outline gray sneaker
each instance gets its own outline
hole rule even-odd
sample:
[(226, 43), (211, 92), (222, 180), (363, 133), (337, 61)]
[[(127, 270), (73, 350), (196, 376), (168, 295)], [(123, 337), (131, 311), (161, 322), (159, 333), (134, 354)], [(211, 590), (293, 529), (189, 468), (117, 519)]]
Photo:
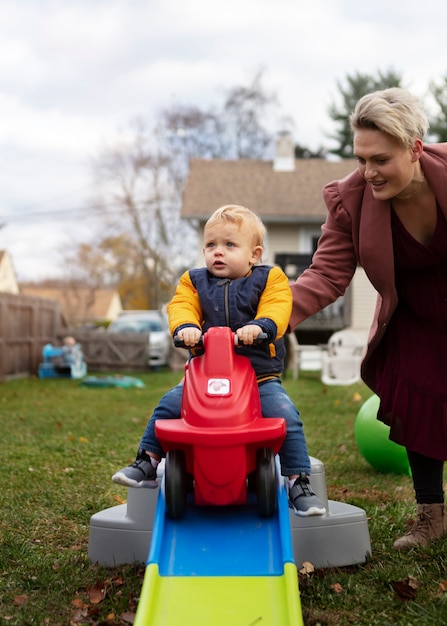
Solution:
[(156, 488), (158, 485), (157, 480), (157, 470), (152, 464), (151, 457), (142, 450), (139, 449), (135, 460), (132, 464), (116, 473), (112, 477), (112, 482), (129, 487), (138, 488), (142, 487), (149, 488)]
[(303, 471), (295, 481), (293, 486), (289, 488), (289, 500), (291, 507), (296, 515), (306, 517), (316, 515), (323, 515), (326, 513), (326, 509), (320, 499), (316, 496), (311, 487), (308, 476)]

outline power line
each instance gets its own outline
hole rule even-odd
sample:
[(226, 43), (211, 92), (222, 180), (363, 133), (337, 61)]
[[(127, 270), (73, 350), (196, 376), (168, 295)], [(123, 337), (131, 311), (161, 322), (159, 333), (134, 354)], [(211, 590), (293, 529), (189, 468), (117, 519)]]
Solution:
[(9, 215), (0, 215), (0, 223), (4, 225), (24, 220), (31, 221), (46, 219), (62, 219), (75, 217), (87, 213), (91, 213), (93, 212), (97, 214), (107, 211), (116, 210), (120, 209), (120, 204), (110, 205), (101, 206), (93, 205), (81, 207), (68, 208), (42, 211), (32, 211), (24, 213), (16, 213)]

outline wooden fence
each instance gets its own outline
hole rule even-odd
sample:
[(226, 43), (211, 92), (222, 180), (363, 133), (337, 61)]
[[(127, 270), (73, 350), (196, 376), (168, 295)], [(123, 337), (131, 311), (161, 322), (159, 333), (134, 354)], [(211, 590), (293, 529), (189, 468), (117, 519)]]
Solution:
[(75, 329), (68, 332), (81, 346), (88, 370), (95, 371), (145, 370), (149, 369), (149, 335), (145, 333), (110, 333), (94, 331), (90, 332), (80, 332)]
[(42, 348), (47, 343), (54, 343), (57, 337), (64, 333), (64, 324), (59, 304), (55, 301), (34, 297), (4, 293), (0, 293), (0, 381), (9, 379), (37, 374), (39, 364), (42, 360)]
[[(63, 336), (71, 335), (79, 342), (89, 371), (139, 371), (148, 370), (149, 345), (148, 334), (92, 332), (69, 329), (65, 324), (58, 301), (30, 296), (0, 293), (0, 381), (38, 374), (38, 366), (43, 360), (42, 349), (48, 342), (56, 346), (62, 345)], [(182, 361), (178, 369), (183, 367)]]

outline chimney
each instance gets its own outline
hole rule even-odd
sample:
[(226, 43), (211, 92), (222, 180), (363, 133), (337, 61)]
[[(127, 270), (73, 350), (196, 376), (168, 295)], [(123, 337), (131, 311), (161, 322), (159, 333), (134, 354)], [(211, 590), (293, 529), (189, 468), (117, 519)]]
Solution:
[(273, 166), (274, 171), (283, 172), (295, 171), (295, 165), (294, 142), (289, 132), (285, 131), (280, 133), (276, 142), (276, 148)]

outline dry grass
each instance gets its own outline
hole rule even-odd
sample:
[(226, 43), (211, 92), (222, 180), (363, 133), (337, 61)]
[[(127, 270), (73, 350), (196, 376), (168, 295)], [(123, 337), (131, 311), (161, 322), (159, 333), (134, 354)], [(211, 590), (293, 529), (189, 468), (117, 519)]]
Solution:
[[(180, 378), (178, 373), (159, 371), (138, 376), (146, 383), (146, 389), (90, 389), (82, 387), (78, 381), (28, 379), (0, 384), (2, 435), (0, 463), (1, 494), (0, 499), (0, 624), (66, 626), (70, 624), (131, 624), (142, 582), (143, 567), (131, 566), (104, 569), (88, 562), (87, 549), (90, 517), (95, 512), (117, 504), (127, 493), (109, 481), (111, 474), (133, 457), (144, 426), (159, 397)], [(371, 394), (363, 384), (346, 387), (324, 387), (315, 373), (303, 373), (298, 381), (286, 379), (285, 384), (303, 416), (310, 453), (324, 462), (329, 498), (352, 503), (365, 509), (368, 515), (373, 554), (369, 562), (361, 566), (317, 571), (310, 576), (300, 575), (300, 590), (305, 626), (363, 624), (368, 626), (393, 624), (426, 626), (447, 623), (446, 586), (447, 573), (446, 540), (425, 549), (400, 555), (391, 549), (393, 540), (403, 532), (414, 511), (412, 490), (409, 477), (379, 474), (366, 463), (357, 450), (354, 438), (354, 421), (361, 404)]]

